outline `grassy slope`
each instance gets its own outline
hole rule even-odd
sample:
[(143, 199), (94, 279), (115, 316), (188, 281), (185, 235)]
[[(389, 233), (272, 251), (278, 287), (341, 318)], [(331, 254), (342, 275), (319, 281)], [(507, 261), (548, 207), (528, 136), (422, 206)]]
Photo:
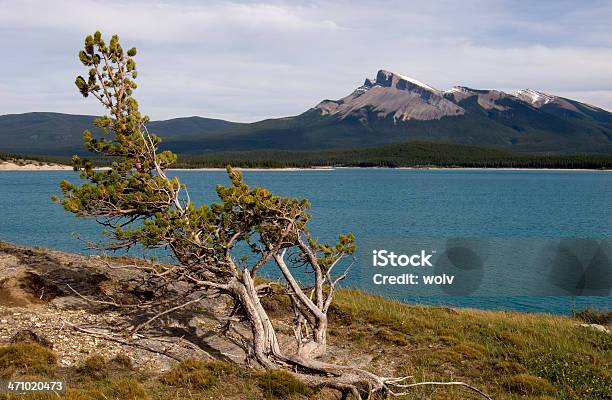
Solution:
[[(496, 399), (612, 399), (612, 335), (576, 326), (576, 321), (565, 317), (507, 312), (495, 312), (406, 305), (354, 291), (344, 290), (339, 292), (330, 316), (330, 342), (335, 351), (346, 352), (356, 356), (371, 355), (370, 369), (401, 375), (414, 375), (415, 380), (464, 380), (484, 389)], [(297, 399), (333, 399), (331, 392), (312, 392), (284, 374), (258, 372), (220, 363), (184, 362), (165, 374), (130, 369), (125, 360), (106, 360), (95, 356), (78, 368), (63, 368), (48, 363), (54, 356), (31, 345), (0, 346), (0, 376), (61, 376), (69, 381), (68, 399), (242, 399), (286, 398)], [(478, 399), (463, 388), (420, 388), (411, 390), (411, 396), (404, 398), (435, 399)], [(277, 321), (286, 305), (279, 299), (270, 303), (274, 305)], [(0, 395), (1, 400), (17, 398)]]
[(521, 394), (528, 395), (547, 394), (554, 398), (567, 399), (612, 399), (612, 336), (578, 327), (571, 319), (563, 317), (509, 312), (492, 312), (464, 309), (454, 309), (403, 305), (380, 298), (344, 291), (339, 294), (337, 301), (339, 308), (351, 316), (351, 325), (364, 330), (364, 343), (370, 343), (368, 336), (385, 326), (394, 336), (407, 335), (406, 359), (401, 368), (421, 380), (446, 379), (450, 373), (485, 387), (499, 399), (517, 398)]

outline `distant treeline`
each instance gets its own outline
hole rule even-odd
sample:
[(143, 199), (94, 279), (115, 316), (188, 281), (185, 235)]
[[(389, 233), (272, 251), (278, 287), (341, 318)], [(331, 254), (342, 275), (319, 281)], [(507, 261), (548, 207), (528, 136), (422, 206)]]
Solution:
[(179, 156), (177, 168), (195, 168), (222, 167), (229, 164), (236, 167), (257, 168), (309, 167), (328, 166), (363, 167), (451, 167), (486, 168), (548, 168), (571, 169), (612, 169), (612, 155), (590, 154), (516, 154), (497, 149), (477, 146), (423, 142), (410, 142), (401, 144), (392, 144), (378, 147), (342, 150), (304, 151), (288, 151), (268, 150), (215, 153), (195, 156), (191, 155)]
[(28, 161), (32, 161), (40, 163), (51, 163), (58, 164), (71, 165), (71, 157), (57, 156), (36, 155), (22, 154), (8, 153), (4, 153), (0, 152), (0, 161), (8, 161), (18, 163), (22, 163)]
[[(478, 168), (544, 168), (567, 169), (612, 169), (612, 155), (596, 154), (519, 154), (488, 147), (428, 142), (409, 142), (400, 144), (392, 144), (376, 147), (336, 150), (300, 151), (265, 150), (234, 152), (222, 152), (199, 155), (179, 155), (175, 168), (215, 168), (229, 165), (246, 168), (302, 168), (326, 166), (363, 167), (455, 167)], [(15, 159), (27, 159), (43, 162), (70, 164), (70, 157), (18, 155), (14, 154), (0, 153), (0, 160)], [(109, 160), (93, 157), (92, 162), (99, 166), (109, 165)]]

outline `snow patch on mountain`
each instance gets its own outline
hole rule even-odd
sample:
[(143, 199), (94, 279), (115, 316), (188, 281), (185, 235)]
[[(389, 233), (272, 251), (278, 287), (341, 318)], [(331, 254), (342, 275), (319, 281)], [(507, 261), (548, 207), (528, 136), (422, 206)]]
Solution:
[(399, 77), (404, 80), (414, 84), (415, 85), (422, 87), (433, 92), (439, 93), (441, 91), (432, 87), (413, 78), (403, 75), (399, 74), (395, 74)]
[(444, 91), (444, 93), (450, 93), (448, 94), (457, 93), (469, 93), (472, 91), (469, 88), (461, 86), (453, 86), (452, 88)]
[[(518, 90), (512, 95), (536, 108), (540, 108), (545, 105), (552, 104), (561, 108), (583, 114), (575, 105), (571, 102), (564, 98), (545, 93), (531, 89), (526, 89), (522, 90)], [(582, 103), (583, 107), (586, 104)]]
[(529, 88), (527, 89), (519, 90), (513, 93), (513, 95), (527, 102), (536, 107), (540, 107), (551, 102), (555, 101), (556, 97), (552, 95), (534, 90)]

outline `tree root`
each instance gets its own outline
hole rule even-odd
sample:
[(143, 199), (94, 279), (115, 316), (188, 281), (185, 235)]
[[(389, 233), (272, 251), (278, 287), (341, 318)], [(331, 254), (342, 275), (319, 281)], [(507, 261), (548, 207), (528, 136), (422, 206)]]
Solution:
[(283, 360), (283, 364), (291, 364), (295, 369), (306, 372), (294, 372), (294, 376), (308, 386), (315, 388), (328, 388), (340, 391), (345, 399), (351, 394), (356, 400), (370, 399), (376, 394), (386, 397), (400, 397), (410, 393), (406, 391), (399, 392), (398, 390), (422, 386), (462, 386), (478, 394), (488, 400), (492, 400), (490, 396), (481, 390), (467, 383), (458, 381), (442, 382), (421, 382), (405, 384), (404, 382), (413, 376), (397, 377), (383, 377), (362, 369), (353, 367), (326, 363), (310, 359), (304, 359), (294, 356), (290, 356)]
[[(492, 400), (492, 398), (484, 392), (477, 388), (471, 385), (464, 382), (459, 381), (443, 382), (434, 382), (419, 382), (411, 384), (406, 384), (400, 385), (396, 384), (392, 387), (399, 388), (410, 388), (420, 386), (462, 386), (467, 388), (479, 394), (488, 400)], [(392, 395), (397, 396), (402, 396), (408, 394), (408, 392), (404, 392), (398, 393), (391, 392)]]
[(319, 389), (324, 388), (334, 389), (342, 393), (342, 399), (348, 399), (351, 394), (355, 400), (372, 399), (374, 395), (379, 395), (384, 398), (405, 396), (409, 394), (409, 391), (398, 392), (397, 389), (404, 389), (422, 386), (459, 386), (464, 387), (478, 394), (488, 400), (493, 400), (490, 396), (481, 390), (467, 383), (458, 381), (446, 382), (420, 382), (409, 384), (400, 384), (400, 382), (410, 378), (410, 376), (398, 378), (389, 378), (381, 377), (363, 370), (357, 369), (351, 369), (339, 376), (319, 376), (295, 373), (295, 376), (306, 385), (310, 387)]

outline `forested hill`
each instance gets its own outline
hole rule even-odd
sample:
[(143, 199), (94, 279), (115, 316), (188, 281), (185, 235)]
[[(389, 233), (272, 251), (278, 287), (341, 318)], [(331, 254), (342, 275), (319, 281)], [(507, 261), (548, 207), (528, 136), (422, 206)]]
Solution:
[(257, 168), (309, 167), (332, 166), (359, 167), (454, 167), (479, 168), (547, 168), (570, 169), (612, 169), (612, 155), (590, 154), (519, 154), (488, 147), (430, 142), (410, 142), (374, 147), (336, 150), (310, 151), (288, 151), (270, 150), (235, 152), (220, 152), (203, 155), (180, 155), (177, 166), (183, 168), (222, 167), (229, 164), (236, 167)]
[[(437, 167), (496, 168), (547, 168), (570, 169), (612, 169), (612, 155), (590, 154), (519, 154), (488, 147), (427, 142), (410, 142), (374, 147), (336, 150), (306, 151), (259, 150), (253, 151), (216, 152), (202, 155), (179, 154), (178, 161), (175, 167), (182, 168), (222, 168), (229, 164), (236, 167), (251, 168), (304, 168), (329, 166), (340, 167)], [(65, 156), (46, 156), (0, 153), (0, 160), (32, 160), (38, 162), (46, 162), (70, 164), (70, 158)], [(98, 166), (109, 165), (109, 159), (95, 158), (91, 159)]]
[[(1, 115), (0, 120), (0, 152), (36, 155), (70, 156), (74, 154), (87, 154), (83, 142), (83, 132), (87, 129), (99, 135), (99, 131), (93, 128), (93, 122), (96, 116), (88, 115), (77, 115), (47, 112), (33, 112), (32, 113)], [(201, 140), (210, 133), (238, 126), (242, 124), (222, 120), (198, 117), (185, 117), (159, 121), (151, 121), (148, 125), (149, 129), (162, 137), (165, 144), (171, 144), (177, 141)], [(195, 134), (196, 139), (192, 139)]]

